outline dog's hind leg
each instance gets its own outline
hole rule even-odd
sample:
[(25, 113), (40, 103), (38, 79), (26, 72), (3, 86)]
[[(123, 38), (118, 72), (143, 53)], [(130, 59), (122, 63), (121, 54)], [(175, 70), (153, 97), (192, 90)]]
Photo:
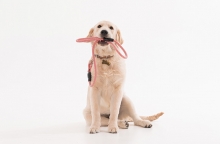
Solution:
[(151, 128), (152, 126), (152, 125), (149, 120), (144, 120), (139, 116), (138, 116), (130, 99), (126, 96), (125, 95), (122, 99), (122, 100), (119, 113), (119, 119), (128, 118), (126, 117), (131, 117), (133, 120), (134, 124), (145, 128)]

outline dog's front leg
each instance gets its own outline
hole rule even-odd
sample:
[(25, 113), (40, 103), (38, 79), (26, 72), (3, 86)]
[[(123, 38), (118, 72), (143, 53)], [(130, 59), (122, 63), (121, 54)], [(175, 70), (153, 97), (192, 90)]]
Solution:
[(91, 108), (92, 122), (90, 128), (90, 132), (91, 134), (98, 133), (101, 125), (100, 110), (100, 102), (99, 93), (97, 88), (93, 87), (92, 89), (91, 87), (90, 96), (90, 102)]
[(118, 129), (118, 116), (121, 103), (122, 98), (123, 96), (123, 92), (121, 87), (118, 87), (116, 90), (116, 91), (111, 98), (110, 109), (110, 117), (109, 121), (108, 130), (110, 133), (117, 133)]

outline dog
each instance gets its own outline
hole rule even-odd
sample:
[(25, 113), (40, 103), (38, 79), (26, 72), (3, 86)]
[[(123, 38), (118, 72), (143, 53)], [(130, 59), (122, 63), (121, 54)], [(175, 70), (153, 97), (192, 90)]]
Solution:
[[(88, 86), (87, 100), (87, 104), (84, 110), (83, 109), (83, 114), (87, 124), (90, 126), (89, 131), (90, 134), (94, 134), (100, 132), (100, 126), (108, 126), (108, 133), (117, 133), (119, 128), (126, 129), (130, 126), (128, 122), (133, 121), (135, 125), (145, 128), (151, 128), (152, 126), (151, 121), (158, 119), (164, 113), (162, 112), (152, 116), (141, 116), (137, 115), (131, 100), (124, 94), (124, 85), (126, 72), (125, 61), (122, 57), (119, 56), (115, 50), (111, 45), (104, 41), (99, 41), (95, 47), (95, 55), (97, 71), (97, 77), (93, 87)], [(112, 23), (108, 21), (101, 21), (92, 28), (90, 30), (87, 37), (111, 38), (115, 40), (122, 45), (123, 41), (120, 30), (117, 26)], [(91, 70), (91, 73), (94, 74), (94, 65)], [(88, 63), (93, 63), (92, 58)]]

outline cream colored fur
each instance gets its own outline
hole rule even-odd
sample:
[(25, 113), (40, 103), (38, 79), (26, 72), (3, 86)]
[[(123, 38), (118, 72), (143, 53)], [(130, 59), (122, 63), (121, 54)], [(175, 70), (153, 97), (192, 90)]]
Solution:
[[(87, 102), (86, 108), (83, 110), (84, 117), (88, 125), (90, 125), (89, 133), (95, 133), (99, 132), (100, 126), (108, 126), (108, 131), (111, 133), (117, 133), (118, 127), (123, 128), (128, 128), (129, 125), (127, 121), (133, 121), (135, 125), (141, 126), (142, 127), (149, 128), (153, 125), (149, 122), (154, 120), (161, 116), (164, 113), (159, 113), (155, 115), (147, 117), (148, 116), (138, 116), (135, 111), (134, 107), (131, 101), (124, 93), (124, 84), (126, 72), (125, 64), (125, 60), (119, 56), (115, 50), (109, 45), (102, 46), (98, 43), (95, 48), (95, 54), (102, 56), (114, 55), (113, 57), (107, 60), (111, 63), (110, 66), (102, 64), (102, 60), (96, 57), (97, 69), (97, 78), (95, 83), (93, 87), (88, 87)], [(108, 31), (108, 36), (106, 37), (112, 38), (116, 40), (122, 44), (123, 42), (120, 31), (115, 25), (110, 22), (106, 21), (101, 21), (92, 28), (91, 29), (87, 37), (101, 37), (100, 33), (103, 29)], [(94, 65), (91, 72), (94, 76)], [(100, 29), (97, 25), (101, 25)], [(113, 30), (109, 28), (112, 26)]]

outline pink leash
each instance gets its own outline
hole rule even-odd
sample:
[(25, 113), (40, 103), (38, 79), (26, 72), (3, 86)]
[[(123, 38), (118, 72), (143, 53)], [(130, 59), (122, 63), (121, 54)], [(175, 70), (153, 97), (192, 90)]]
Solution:
[[(95, 74), (94, 79), (92, 84), (91, 81), (91, 73), (92, 63), (89, 63), (88, 66), (88, 71), (89, 85), (92, 87), (94, 84), (96, 80), (97, 72), (96, 63), (94, 51), (95, 47), (97, 43), (97, 42), (102, 40), (112, 45), (113, 47), (122, 58), (126, 59), (128, 57), (126, 52), (122, 46), (116, 41), (114, 39), (108, 38), (102, 38), (94, 37), (91, 37), (87, 38), (81, 38), (76, 40), (76, 42), (90, 42), (94, 41), (92, 48), (92, 58), (94, 62), (94, 66)], [(120, 53), (116, 47), (116, 45), (119, 46), (124, 53), (124, 56)], [(114, 41), (115, 43), (115, 44), (113, 43)]]

